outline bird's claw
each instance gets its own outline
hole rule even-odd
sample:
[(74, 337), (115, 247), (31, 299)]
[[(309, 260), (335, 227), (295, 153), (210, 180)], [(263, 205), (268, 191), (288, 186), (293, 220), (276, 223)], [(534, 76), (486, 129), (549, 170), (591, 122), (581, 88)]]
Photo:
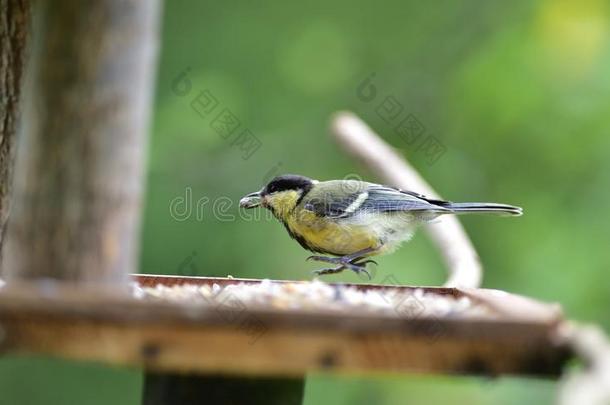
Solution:
[(372, 280), (371, 274), (369, 272), (364, 266), (360, 267), (361, 266), (357, 266), (353, 267), (350, 267), (350, 269), (354, 271), (358, 275), (362, 273), (366, 274), (369, 280)]
[(339, 267), (331, 268), (326, 268), (312, 271), (313, 275), (319, 276), (329, 274), (333, 274), (341, 272), (345, 269), (345, 266), (337, 266)]
[(369, 263), (374, 263), (372, 264), (378, 265), (378, 264), (375, 260), (369, 259), (367, 259), (367, 260), (359, 262), (352, 262), (352, 264), (360, 266), (364, 266)]
[(370, 281), (372, 279), (371, 275), (365, 266), (369, 262), (375, 262), (371, 260), (366, 261), (361, 263), (351, 263), (349, 262), (343, 263), (339, 266), (334, 268), (326, 268), (312, 271), (313, 275), (320, 276), (330, 274), (334, 274), (339, 273), (346, 269), (349, 269), (353, 271), (358, 275), (362, 273), (366, 274), (366, 275)]
[(350, 264), (358, 266), (365, 265), (369, 263), (373, 263), (376, 265), (378, 265), (376, 261), (369, 259), (359, 262), (358, 261), (363, 259), (361, 257), (353, 258), (342, 256), (344, 257), (333, 257), (313, 255), (306, 258), (306, 262), (311, 260), (316, 261), (320, 261), (330, 263), (338, 263), (348, 265)]

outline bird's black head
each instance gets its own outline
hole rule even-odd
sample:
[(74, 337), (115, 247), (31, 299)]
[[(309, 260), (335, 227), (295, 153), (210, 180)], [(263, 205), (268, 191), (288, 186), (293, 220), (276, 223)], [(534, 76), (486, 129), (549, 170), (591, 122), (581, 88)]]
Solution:
[(240, 206), (247, 209), (262, 206), (271, 210), (276, 214), (285, 213), (290, 212), (301, 200), (309, 191), (313, 186), (315, 181), (303, 176), (287, 174), (276, 177), (272, 180), (261, 190), (247, 195), (240, 200)]
[(267, 184), (261, 191), (261, 196), (269, 195), (277, 192), (293, 190), (296, 191), (302, 191), (302, 195), (303, 195), (310, 190), (314, 183), (313, 179), (298, 175), (287, 174), (285, 175), (281, 175), (276, 177)]

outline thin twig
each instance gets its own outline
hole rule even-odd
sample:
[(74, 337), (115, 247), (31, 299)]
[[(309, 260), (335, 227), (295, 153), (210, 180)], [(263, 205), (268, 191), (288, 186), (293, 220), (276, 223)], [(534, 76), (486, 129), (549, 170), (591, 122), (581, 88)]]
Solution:
[[(341, 147), (364, 164), (369, 169), (383, 181), (390, 185), (403, 189), (417, 192), (432, 198), (441, 198), (434, 190), (408, 162), (377, 135), (374, 131), (355, 115), (349, 112), (339, 112), (333, 118), (331, 128), (335, 138)], [(475, 288), (480, 286), (482, 278), (482, 266), (478, 255), (460, 222), (455, 216), (442, 216), (432, 224), (425, 225), (425, 229), (442, 256), (450, 275), (444, 286)]]
[(565, 342), (585, 364), (583, 369), (572, 370), (565, 375), (559, 386), (559, 394), (557, 404), (562, 405), (605, 405), (610, 404), (610, 341), (601, 328), (594, 325), (582, 325), (572, 322), (567, 322), (562, 326), (561, 336)]

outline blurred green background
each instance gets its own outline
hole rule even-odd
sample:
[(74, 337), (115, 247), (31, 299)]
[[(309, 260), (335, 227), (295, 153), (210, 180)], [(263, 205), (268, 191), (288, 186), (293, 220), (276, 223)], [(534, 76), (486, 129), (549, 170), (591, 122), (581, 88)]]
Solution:
[[(241, 196), (258, 188), (275, 173), (297, 173), (320, 179), (355, 177), (377, 180), (348, 157), (329, 139), (328, 120), (336, 110), (352, 109), (404, 154), (445, 198), (457, 201), (495, 201), (523, 205), (526, 214), (521, 218), (463, 217), (463, 222), (479, 252), (486, 269), (484, 285), (562, 304), (569, 317), (610, 327), (610, 297), (608, 240), (610, 195), (610, 135), (610, 13), (608, 1), (506, 1), (371, 2), (356, 0), (315, 1), (301, 4), (280, 1), (226, 2), (166, 1), (149, 167), (148, 188), (140, 272), (149, 273), (292, 279), (308, 279), (316, 264), (304, 262), (307, 253), (288, 237), (283, 227), (261, 212), (258, 218), (245, 218), (235, 203)], [(506, 378), (491, 380), (462, 377), (413, 376), (337, 377), (319, 375), (308, 378), (305, 404), (446, 404), (492, 404), (553, 403), (555, 382)], [(138, 404), (142, 381), (140, 371), (37, 358), (4, 359), (0, 363), (0, 401), (9, 404)], [(439, 285), (446, 273), (430, 242), (421, 234), (394, 255), (381, 258), (373, 283), (392, 273), (403, 284)], [(377, 113), (378, 106), (390, 95), (405, 108), (399, 120), (411, 113), (446, 151), (431, 165), (427, 155), (394, 131), (396, 122), (388, 124)], [(213, 129), (212, 121), (226, 107), (241, 121), (238, 131), (225, 139)], [(206, 90), (219, 103), (211, 114), (201, 116), (190, 104)], [(236, 136), (247, 127), (261, 145), (248, 159)], [(357, 95), (362, 81), (371, 77), (377, 98), (367, 102)], [(328, 277), (329, 281), (363, 282), (357, 276), (349, 273)]]

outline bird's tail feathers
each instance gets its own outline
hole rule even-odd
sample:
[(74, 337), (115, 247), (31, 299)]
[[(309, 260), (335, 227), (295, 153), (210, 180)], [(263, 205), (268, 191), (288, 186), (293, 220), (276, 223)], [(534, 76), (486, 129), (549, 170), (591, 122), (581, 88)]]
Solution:
[(523, 211), (521, 207), (518, 207), (504, 204), (490, 203), (449, 203), (446, 207), (456, 214), (469, 213), (483, 213), (518, 216), (522, 215)]

